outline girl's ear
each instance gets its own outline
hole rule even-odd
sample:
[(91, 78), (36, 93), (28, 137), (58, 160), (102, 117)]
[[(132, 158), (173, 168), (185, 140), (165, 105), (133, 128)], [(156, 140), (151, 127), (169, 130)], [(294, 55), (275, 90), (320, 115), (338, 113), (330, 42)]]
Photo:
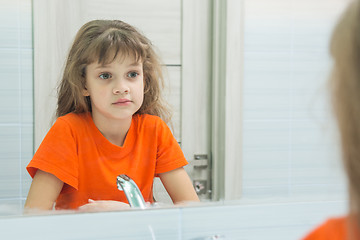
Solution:
[(90, 95), (86, 87), (86, 85), (82, 91), (83, 96), (90, 96)]

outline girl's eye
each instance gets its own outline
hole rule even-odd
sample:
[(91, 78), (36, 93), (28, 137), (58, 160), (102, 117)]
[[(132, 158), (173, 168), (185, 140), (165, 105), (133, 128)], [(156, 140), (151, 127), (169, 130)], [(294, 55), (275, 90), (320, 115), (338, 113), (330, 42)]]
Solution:
[(126, 75), (130, 78), (136, 78), (139, 74), (136, 72), (130, 72)]
[(100, 78), (105, 80), (111, 78), (111, 74), (109, 73), (103, 73), (99, 75)]

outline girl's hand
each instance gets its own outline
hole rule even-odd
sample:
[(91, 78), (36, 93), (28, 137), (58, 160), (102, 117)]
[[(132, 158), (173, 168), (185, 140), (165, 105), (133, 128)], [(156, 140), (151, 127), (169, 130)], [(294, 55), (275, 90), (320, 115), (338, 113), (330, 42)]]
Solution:
[(119, 201), (105, 200), (100, 200), (96, 201), (91, 199), (89, 199), (87, 204), (83, 205), (79, 207), (79, 211), (84, 212), (93, 212), (108, 211), (112, 211), (125, 210), (130, 208), (129, 204), (124, 203)]

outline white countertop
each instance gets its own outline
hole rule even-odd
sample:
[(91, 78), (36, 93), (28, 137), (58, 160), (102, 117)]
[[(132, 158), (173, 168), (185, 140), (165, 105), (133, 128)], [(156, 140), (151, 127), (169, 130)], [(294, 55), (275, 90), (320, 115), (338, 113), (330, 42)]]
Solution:
[(346, 214), (347, 208), (347, 201), (332, 201), (290, 202), (250, 203), (234, 201), (223, 203), (207, 203), (181, 208), (175, 207), (141, 210), (131, 210), (119, 212), (84, 213), (74, 214), (70, 213), (64, 214), (28, 216), (9, 216), (0, 218), (0, 239), (69, 239), (73, 240), (94, 239), (146, 239), (157, 240), (186, 239), (190, 240), (211, 239), (287, 239), (299, 239), (309, 231), (330, 216), (337, 216)]

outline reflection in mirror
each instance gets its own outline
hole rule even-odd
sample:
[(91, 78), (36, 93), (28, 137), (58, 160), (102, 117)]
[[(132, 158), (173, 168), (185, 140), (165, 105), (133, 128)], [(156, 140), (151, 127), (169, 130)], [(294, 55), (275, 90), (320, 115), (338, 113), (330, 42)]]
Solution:
[[(216, 23), (211, 20), (216, 9), (211, 9), (211, 1), (157, 1), (71, 1), (22, 0), (17, 2), (8, 0), (0, 11), (5, 21), (0, 22), (3, 35), (0, 40), (0, 57), (2, 61), (1, 102), (2, 115), (0, 121), (2, 149), (0, 175), (0, 214), (21, 213), (30, 185), (31, 179), (25, 169), (52, 123), (56, 104), (56, 86), (60, 78), (67, 52), (77, 30), (86, 22), (92, 19), (103, 18), (123, 20), (139, 28), (158, 48), (167, 70), (166, 78), (171, 89), (165, 95), (174, 109), (173, 132), (190, 164), (186, 168), (199, 191), (201, 200), (233, 200), (241, 198), (246, 202), (274, 199), (300, 199), (304, 200), (343, 199), (345, 190), (338, 160), (338, 149), (329, 109), (325, 84), (331, 63), (328, 54), (328, 41), (333, 24), (347, 2), (336, 0), (319, 1), (255, 0), (242, 0), (240, 9), (226, 9), (242, 17), (234, 21), (229, 21), (231, 14), (219, 15), (218, 22), (228, 17), (224, 51), (226, 55), (226, 74), (220, 78), (227, 93), (223, 102), (226, 119), (219, 124), (224, 126), (225, 146), (223, 158), (215, 158), (212, 154), (216, 146), (211, 116), (217, 113), (212, 97), (214, 50), (211, 40)], [(155, 197), (171, 201), (161, 185), (155, 185)], [(231, 113), (241, 112), (241, 123), (231, 123)], [(240, 69), (242, 73), (236, 78), (229, 78), (232, 72)], [(135, 8), (146, 13), (139, 15), (130, 10)], [(231, 148), (237, 148), (240, 154), (232, 155)], [(235, 50), (240, 54), (240, 58), (231, 57)], [(239, 81), (241, 86), (232, 88)], [(240, 100), (241, 105), (231, 104)], [(32, 40), (32, 31), (34, 31), (34, 44)]]
[[(187, 163), (180, 147), (167, 125), (169, 121), (169, 110), (162, 98), (162, 66), (150, 40), (131, 25), (119, 20), (91, 20), (83, 25), (77, 33), (69, 51), (58, 89), (56, 113), (57, 118), (38, 148), (27, 169), (33, 179), (24, 208), (51, 210), (55, 201), (55, 210), (85, 208), (91, 210), (117, 210), (123, 208), (124, 203), (128, 203), (132, 208), (132, 198), (144, 198), (146, 202), (153, 204), (153, 176), (159, 177), (174, 204), (199, 201), (189, 176), (183, 168)], [(123, 188), (119, 192), (115, 177), (125, 175), (135, 184), (130, 185), (133, 189)], [(141, 191), (139, 196), (137, 189)]]

